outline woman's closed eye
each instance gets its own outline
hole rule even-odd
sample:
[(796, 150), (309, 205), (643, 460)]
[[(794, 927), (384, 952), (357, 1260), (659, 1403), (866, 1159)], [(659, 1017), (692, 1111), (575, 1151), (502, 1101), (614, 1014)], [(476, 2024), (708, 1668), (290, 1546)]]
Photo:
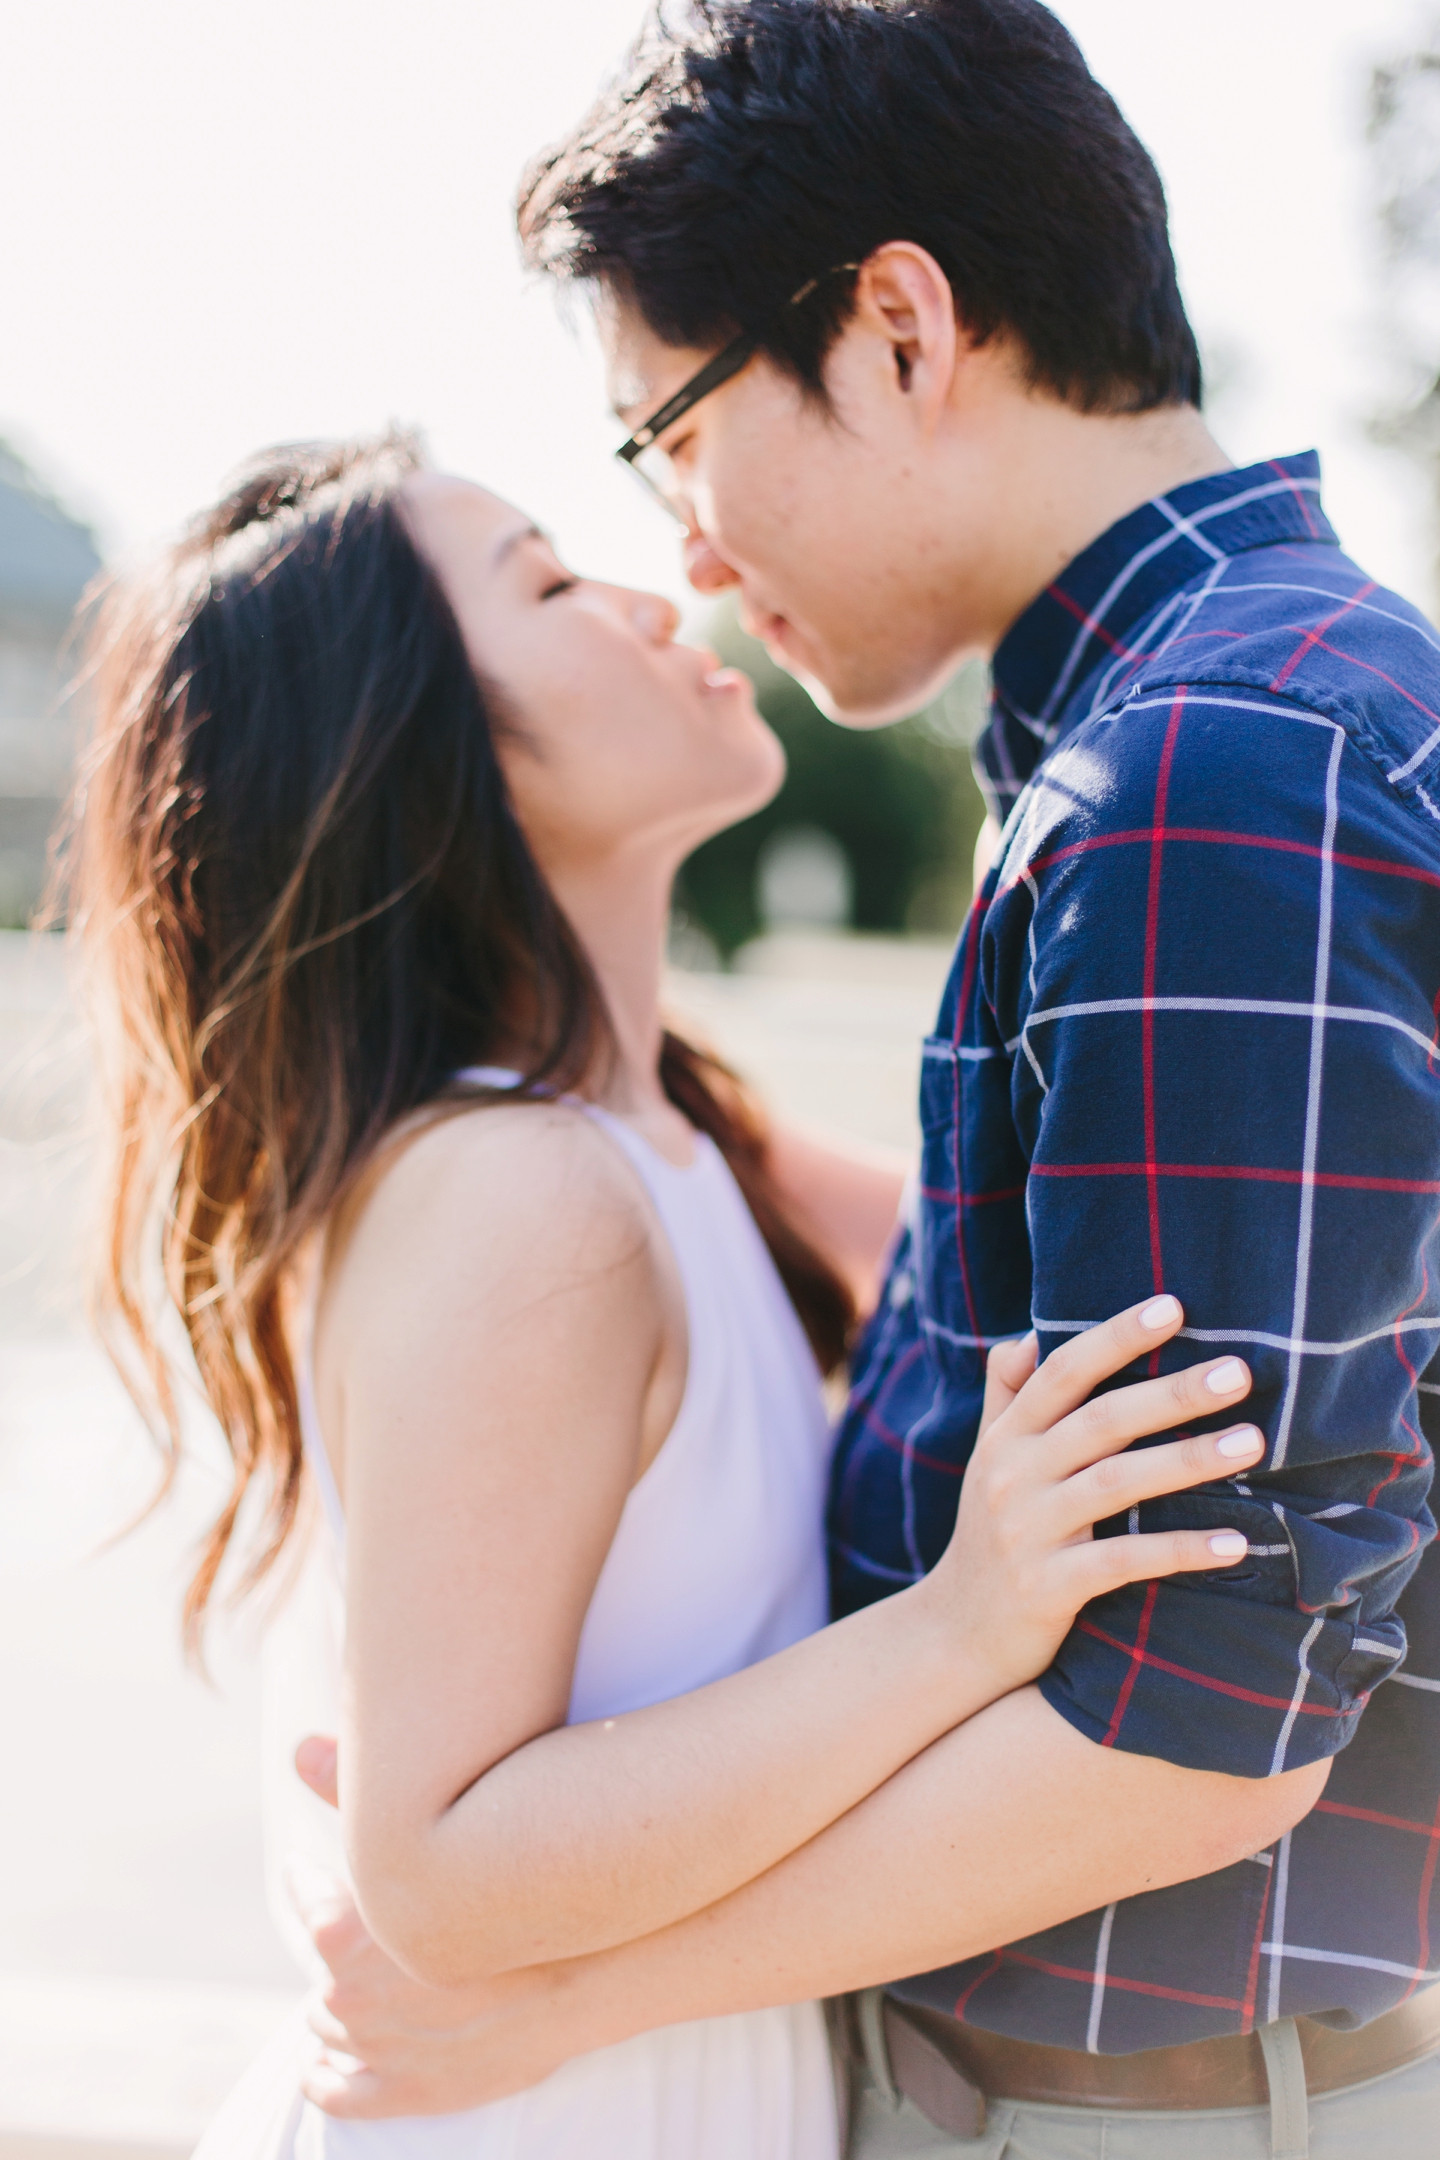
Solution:
[(540, 595), (541, 600), (544, 601), (575, 589), (580, 580), (568, 574), (563, 574), (547, 582)]

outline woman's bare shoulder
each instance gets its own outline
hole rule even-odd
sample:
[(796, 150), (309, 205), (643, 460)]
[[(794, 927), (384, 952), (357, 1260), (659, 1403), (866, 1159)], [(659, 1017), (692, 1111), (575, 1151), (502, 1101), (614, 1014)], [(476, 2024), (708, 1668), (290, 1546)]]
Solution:
[(335, 1225), (327, 1270), (326, 1304), (368, 1308), (376, 1297), (439, 1296), (444, 1303), (484, 1297), (490, 1311), (512, 1310), (540, 1295), (594, 1293), (608, 1302), (634, 1298), (638, 1279), (654, 1267), (653, 1221), (634, 1172), (617, 1148), (582, 1110), (566, 1103), (530, 1103), (484, 1105), (444, 1113), (403, 1132), (386, 1148)]
[(655, 1233), (630, 1167), (597, 1126), (567, 1106), (535, 1104), (465, 1109), (400, 1135), (356, 1200), (352, 1224), (328, 1255), (315, 1320), (313, 1367), (321, 1417), (348, 1512), (360, 1463), (380, 1463), (419, 1429), (427, 1435), (426, 1460), (445, 1459), (452, 1498), (466, 1478), (526, 1478), (546, 1459), (572, 1487), (588, 1448), (593, 1475), (622, 1495), (634, 1478), (648, 1392), (668, 1340)]

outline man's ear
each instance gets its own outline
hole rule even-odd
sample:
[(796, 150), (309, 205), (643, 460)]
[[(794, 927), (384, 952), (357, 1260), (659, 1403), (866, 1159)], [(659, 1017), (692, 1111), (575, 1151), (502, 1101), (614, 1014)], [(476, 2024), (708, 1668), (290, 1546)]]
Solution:
[(888, 342), (895, 381), (902, 394), (916, 400), (919, 415), (927, 429), (936, 425), (949, 397), (958, 362), (969, 345), (957, 322), (953, 291), (944, 271), (926, 250), (909, 241), (886, 242), (866, 259), (858, 275), (853, 320)]

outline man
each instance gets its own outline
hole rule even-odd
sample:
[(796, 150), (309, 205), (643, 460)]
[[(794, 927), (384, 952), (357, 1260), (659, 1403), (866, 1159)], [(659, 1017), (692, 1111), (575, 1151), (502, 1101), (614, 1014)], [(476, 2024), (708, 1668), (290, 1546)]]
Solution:
[[(1440, 2065), (1440, 1588), (1427, 1503), (1440, 1296), (1440, 645), (1420, 616), (1347, 563), (1321, 510), (1313, 456), (1234, 471), (1208, 434), (1154, 166), (1039, 0), (715, 0), (681, 34), (651, 36), (625, 79), (528, 183), (521, 223), (532, 261), (593, 288), (628, 457), (684, 521), (687, 571), (702, 592), (738, 587), (746, 620), (843, 724), (875, 726), (920, 705), (970, 653), (993, 655), (996, 707), (980, 755), (1003, 836), (966, 930), (923, 1070), (921, 1198), (858, 1358), (831, 1499), (836, 1605), (844, 1611), (914, 1579), (944, 1547), (979, 1408), (986, 1347), (1035, 1323), (1044, 1349), (1153, 1289), (1179, 1292), (1189, 1315), (1172, 1364), (1234, 1346), (1251, 1362), (1269, 1449), (1263, 1473), (1141, 1510), (1125, 1529), (1240, 1521), (1251, 1557), (1235, 1574), (1126, 1592), (1088, 1609), (1043, 1680), (952, 1734), (810, 1847), (709, 1914), (445, 2017), (421, 2012), (343, 1913), (321, 1929), (343, 2015), (375, 2071), (352, 2105), (469, 2105), (541, 2022), (559, 2056), (659, 2022), (859, 1989), (840, 2022), (858, 2065), (858, 2153), (1411, 2156), (1435, 2152)], [(1287, 1779), (1286, 1835), (1256, 1852), (1254, 1798)], [(1193, 1881), (1148, 1892), (1158, 1855), (1180, 1849)]]

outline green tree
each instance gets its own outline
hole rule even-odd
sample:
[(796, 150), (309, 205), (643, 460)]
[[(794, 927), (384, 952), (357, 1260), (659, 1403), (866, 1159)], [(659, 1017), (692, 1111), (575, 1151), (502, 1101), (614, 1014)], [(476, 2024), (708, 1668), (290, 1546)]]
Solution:
[(703, 845), (684, 866), (678, 894), (680, 909), (705, 931), (726, 959), (762, 928), (757, 885), (758, 861), (767, 839), (792, 828), (816, 828), (834, 838), (847, 856), (853, 880), (853, 928), (866, 932), (954, 934), (970, 902), (971, 854), (985, 809), (972, 772), (969, 747), (983, 720), (985, 673), (978, 665), (964, 670), (940, 700), (920, 714), (879, 730), (848, 730), (825, 719), (799, 684), (772, 663), (761, 646), (744, 635), (729, 607), (718, 610), (708, 630), (716, 652), (751, 676), (761, 710), (784, 744), (789, 768), (780, 794), (765, 809)]

